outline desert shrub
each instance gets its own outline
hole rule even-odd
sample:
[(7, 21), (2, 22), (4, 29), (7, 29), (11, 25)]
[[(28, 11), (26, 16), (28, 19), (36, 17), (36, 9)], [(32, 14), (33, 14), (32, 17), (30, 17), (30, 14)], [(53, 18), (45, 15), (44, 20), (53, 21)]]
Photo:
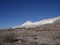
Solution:
[(57, 36), (51, 38), (54, 40), (59, 39), (60, 41), (60, 35), (55, 35)]
[(55, 45), (60, 45), (60, 43), (56, 43)]
[(38, 43), (36, 42), (27, 42), (27, 43), (23, 45), (38, 45)]
[(60, 35), (56, 37), (56, 39), (60, 39)]
[(13, 42), (18, 41), (16, 38), (16, 34), (14, 33), (8, 33), (10, 34), (6, 34), (5, 37), (4, 41), (7, 42)]
[(43, 43), (41, 44), (38, 45), (48, 45), (50, 44)]

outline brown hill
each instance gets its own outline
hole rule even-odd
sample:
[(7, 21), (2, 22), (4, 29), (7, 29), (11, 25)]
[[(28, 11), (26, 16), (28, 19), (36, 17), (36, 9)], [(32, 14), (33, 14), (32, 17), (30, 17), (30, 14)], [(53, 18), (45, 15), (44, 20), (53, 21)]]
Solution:
[(53, 24), (47, 24), (40, 26), (34, 28), (30, 28), (30, 29), (38, 31), (52, 31), (56, 30), (56, 31), (60, 30), (60, 21), (56, 21), (58, 22), (54, 22)]

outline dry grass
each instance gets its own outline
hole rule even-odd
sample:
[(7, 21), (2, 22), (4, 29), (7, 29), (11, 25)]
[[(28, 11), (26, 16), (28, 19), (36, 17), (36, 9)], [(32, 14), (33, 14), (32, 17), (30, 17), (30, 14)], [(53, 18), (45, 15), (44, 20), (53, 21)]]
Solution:
[[(40, 32), (33, 30), (34, 31), (30, 30), (17, 30), (17, 29), (13, 31), (12, 30), (10, 31), (0, 31), (1, 32), (0, 35), (0, 45), (55, 45), (59, 45), (60, 41), (60, 31), (38, 31)], [(4, 44), (1, 44), (2, 43)], [(5, 44), (5, 43), (6, 43), (7, 44)]]

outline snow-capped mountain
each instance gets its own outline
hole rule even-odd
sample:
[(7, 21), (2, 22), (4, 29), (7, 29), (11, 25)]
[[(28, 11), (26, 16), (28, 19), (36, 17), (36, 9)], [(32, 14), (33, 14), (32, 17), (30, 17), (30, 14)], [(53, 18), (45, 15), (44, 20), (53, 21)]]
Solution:
[(23, 24), (19, 26), (15, 26), (11, 28), (23, 28), (21, 27), (31, 28), (39, 26), (46, 24), (53, 24), (55, 21), (60, 20), (60, 16), (58, 16), (58, 17), (46, 19), (41, 20), (36, 22), (28, 21)]

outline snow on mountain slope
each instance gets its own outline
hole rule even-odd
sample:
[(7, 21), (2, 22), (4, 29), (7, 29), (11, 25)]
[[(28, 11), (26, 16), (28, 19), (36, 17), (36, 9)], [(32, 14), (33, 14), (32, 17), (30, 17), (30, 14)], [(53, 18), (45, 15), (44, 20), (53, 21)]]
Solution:
[(40, 21), (34, 22), (28, 21), (23, 24), (19, 26), (11, 27), (14, 28), (23, 28), (21, 27), (31, 28), (39, 26), (46, 24), (51, 24), (55, 22), (56, 20), (60, 19), (60, 16), (58, 16), (58, 17), (46, 19), (44, 19)]

